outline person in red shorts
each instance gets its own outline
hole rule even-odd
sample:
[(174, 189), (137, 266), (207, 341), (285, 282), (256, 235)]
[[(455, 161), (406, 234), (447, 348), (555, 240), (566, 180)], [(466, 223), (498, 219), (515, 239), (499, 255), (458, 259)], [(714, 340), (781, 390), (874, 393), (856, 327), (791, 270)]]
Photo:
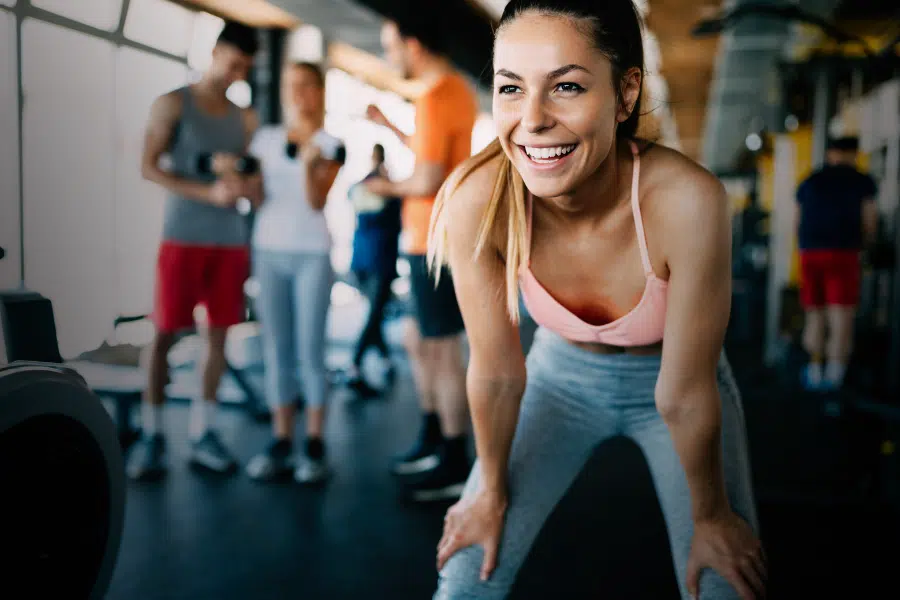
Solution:
[(804, 373), (804, 383), (808, 389), (836, 389), (842, 386), (853, 343), (855, 314), (858, 303), (861, 273), (860, 254), (864, 246), (872, 243), (876, 234), (878, 215), (875, 199), (877, 188), (871, 177), (858, 171), (856, 167), (858, 141), (854, 138), (843, 138), (830, 141), (826, 157), (826, 164), (801, 183), (797, 191), (798, 243), (800, 258), (800, 299), (805, 311), (803, 344), (811, 359)]
[[(226, 98), (226, 91), (235, 82), (246, 78), (258, 48), (256, 30), (240, 24), (226, 23), (213, 50), (211, 66), (199, 82), (159, 96), (152, 105), (146, 130), (142, 166), (143, 177), (167, 190), (162, 242), (158, 251), (153, 318), (156, 332), (147, 357), (148, 381), (143, 400), (142, 438), (130, 453), (126, 472), (132, 479), (144, 479), (164, 472), (165, 437), (162, 422), (165, 386), (168, 379), (168, 353), (180, 332), (194, 327), (194, 308), (203, 305), (207, 316), (203, 329), (208, 342), (202, 366), (202, 392), (192, 401), (190, 422), (190, 461), (217, 472), (235, 471), (236, 463), (219, 438), (215, 427), (216, 395), (225, 366), (225, 345), (227, 328), (244, 321), (245, 307), (243, 286), (249, 275), (249, 227), (237, 208), (240, 197), (258, 203), (263, 195), (260, 176), (239, 176), (236, 160), (245, 154), (258, 124), (254, 112), (238, 107)], [(160, 159), (168, 154), (169, 165), (164, 168)]]

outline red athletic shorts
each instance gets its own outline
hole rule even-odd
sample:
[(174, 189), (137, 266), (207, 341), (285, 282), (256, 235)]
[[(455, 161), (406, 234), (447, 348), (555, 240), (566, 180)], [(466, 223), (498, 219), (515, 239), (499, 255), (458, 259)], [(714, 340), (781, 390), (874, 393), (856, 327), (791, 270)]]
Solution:
[(859, 303), (861, 271), (859, 251), (854, 250), (813, 250), (800, 252), (800, 300), (803, 307), (816, 308), (828, 305), (847, 306), (855, 306)]
[(249, 251), (247, 247), (216, 247), (185, 245), (164, 241), (159, 248), (156, 272), (155, 303), (153, 321), (161, 331), (171, 332), (194, 327), (194, 310), (199, 304), (206, 308), (208, 327), (225, 328), (243, 322), (245, 314), (244, 284), (249, 275), (250, 267)]

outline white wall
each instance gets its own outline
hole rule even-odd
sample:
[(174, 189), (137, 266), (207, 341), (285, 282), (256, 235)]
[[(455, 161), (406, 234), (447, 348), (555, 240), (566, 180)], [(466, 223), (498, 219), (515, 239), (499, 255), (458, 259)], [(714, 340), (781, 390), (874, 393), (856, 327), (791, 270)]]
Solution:
[(50, 298), (54, 303), (60, 349), (65, 357), (98, 345), (109, 331), (115, 314), (114, 203), (115, 182), (114, 91), (115, 47), (109, 42), (29, 18), (23, 24), (23, 88), (28, 101), (24, 107), (24, 214), (26, 286)]

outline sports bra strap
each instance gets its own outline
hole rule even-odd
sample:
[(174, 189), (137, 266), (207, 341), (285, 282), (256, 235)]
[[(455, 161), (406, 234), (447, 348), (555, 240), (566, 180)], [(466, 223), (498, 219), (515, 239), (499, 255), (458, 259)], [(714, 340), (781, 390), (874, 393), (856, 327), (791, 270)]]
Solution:
[(640, 209), (639, 202), (639, 186), (640, 158), (638, 146), (634, 141), (629, 141), (634, 159), (633, 165), (633, 176), (631, 198), (633, 213), (637, 234), (641, 258), (646, 277), (652, 275), (653, 271), (650, 261)]

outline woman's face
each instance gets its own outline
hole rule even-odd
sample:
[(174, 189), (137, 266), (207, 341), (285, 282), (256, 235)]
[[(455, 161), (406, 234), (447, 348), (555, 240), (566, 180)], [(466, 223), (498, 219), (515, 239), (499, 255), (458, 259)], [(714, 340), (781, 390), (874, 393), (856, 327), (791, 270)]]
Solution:
[(316, 74), (308, 68), (296, 66), (292, 66), (283, 74), (282, 83), (285, 104), (291, 107), (293, 113), (300, 117), (315, 117), (321, 114), (324, 104), (324, 91)]
[[(571, 194), (594, 173), (609, 154), (615, 138), (616, 125), (627, 118), (629, 112), (621, 107), (612, 80), (612, 64), (594, 46), (583, 30), (568, 18), (525, 13), (502, 27), (495, 41), (493, 113), (500, 143), (531, 192), (544, 199)], [(637, 83), (625, 90), (626, 106), (633, 106), (641, 83), (637, 76)]]

